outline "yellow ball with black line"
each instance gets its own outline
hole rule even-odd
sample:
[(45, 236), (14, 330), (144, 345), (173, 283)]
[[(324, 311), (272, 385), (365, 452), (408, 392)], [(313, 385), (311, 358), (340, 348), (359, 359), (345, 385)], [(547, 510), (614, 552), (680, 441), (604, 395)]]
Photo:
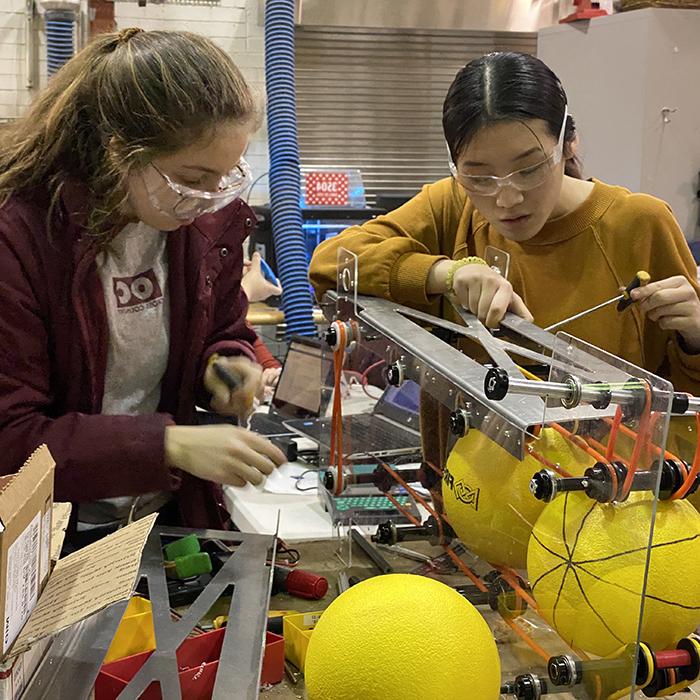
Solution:
[[(523, 460), (519, 460), (478, 430), (471, 429), (468, 434), (456, 442), (448, 458), (443, 477), (442, 492), (447, 518), (460, 539), (468, 549), (491, 564), (523, 569), (526, 565), (528, 541), (534, 524), (545, 504), (533, 497), (529, 487), (532, 476), (543, 468), (543, 464), (528, 454)], [(581, 475), (595, 460), (552, 428), (543, 428), (540, 438), (529, 443), (537, 453), (574, 475)]]
[(480, 613), (452, 588), (438, 581), (417, 575), (389, 574), (368, 579), (348, 589), (325, 610), (312, 633), (307, 650), (304, 671), (308, 700), (396, 700), (419, 699), (462, 700), (467, 697), (482, 700), (497, 700), (500, 695), (500, 661), (493, 635)]
[[(568, 645), (599, 656), (612, 654), (625, 644), (636, 642), (653, 506), (653, 502), (647, 494), (633, 493), (627, 501), (617, 504), (599, 504), (580, 492), (563, 495), (546, 505), (533, 530), (528, 552), (528, 577), (540, 614), (549, 622)], [(656, 650), (673, 647), (679, 639), (694, 631), (700, 623), (700, 515), (692, 505), (683, 500), (658, 502), (640, 638)]]

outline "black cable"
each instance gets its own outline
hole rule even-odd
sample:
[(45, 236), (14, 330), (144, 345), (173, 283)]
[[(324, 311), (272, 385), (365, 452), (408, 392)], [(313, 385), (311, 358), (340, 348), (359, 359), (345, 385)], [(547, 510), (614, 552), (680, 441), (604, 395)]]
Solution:
[(318, 489), (316, 485), (303, 488), (300, 487), (300, 483), (304, 477), (308, 473), (317, 473), (317, 469), (307, 469), (300, 474), (295, 480), (295, 488), (299, 491), (304, 492)]

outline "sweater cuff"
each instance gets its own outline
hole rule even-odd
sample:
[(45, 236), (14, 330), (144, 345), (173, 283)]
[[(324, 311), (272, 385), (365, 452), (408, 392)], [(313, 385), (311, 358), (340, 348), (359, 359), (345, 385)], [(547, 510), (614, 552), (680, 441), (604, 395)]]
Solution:
[(413, 305), (417, 303), (423, 305), (429, 305), (434, 299), (429, 298), (426, 293), (426, 289), (429, 273), (432, 266), (441, 260), (448, 259), (444, 256), (438, 256), (421, 253), (412, 252), (403, 255), (397, 259), (391, 270), (389, 289), (389, 296), (399, 304)]

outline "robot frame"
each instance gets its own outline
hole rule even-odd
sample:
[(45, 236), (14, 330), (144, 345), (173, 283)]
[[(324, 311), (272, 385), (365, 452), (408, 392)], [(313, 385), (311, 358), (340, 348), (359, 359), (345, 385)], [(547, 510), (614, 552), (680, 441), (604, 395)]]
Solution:
[[(642, 494), (655, 501), (682, 499), (694, 493), (700, 483), (699, 458), (692, 466), (665, 450), (670, 415), (698, 415), (700, 399), (675, 391), (669, 382), (564, 333), (553, 335), (508, 312), (495, 334), (455, 302), (452, 306), (453, 322), (383, 299), (358, 295), (358, 264), (355, 254), (339, 250), (337, 291), (324, 298), (324, 310), (330, 323), (325, 339), (341, 372), (346, 354), (359, 346), (385, 361), (387, 383), (398, 387), (409, 378), (449, 410), (450, 447), (473, 430), (479, 431), (517, 460), (525, 459), (544, 426), (554, 425), (567, 439), (600, 458), (580, 475), (573, 476), (542, 459), (544, 467), (532, 476), (529, 486), (532, 496), (548, 504), (564, 493), (579, 492), (598, 504), (618, 504)], [(430, 513), (425, 523), (408, 514), (412, 525), (380, 524), (372, 540), (386, 545), (425, 538), (440, 543), (460, 570), (475, 584), (460, 591), (476, 605), (486, 605), (500, 614), (511, 629), (545, 661), (544, 669), (531, 669), (503, 681), (501, 693), (528, 700), (572, 690), (592, 699), (632, 697), (638, 689), (649, 697), (665, 697), (690, 685), (700, 678), (700, 642), (692, 633), (678, 641), (675, 649), (656, 649), (639, 638), (602, 658), (594, 658), (574, 648), (570, 654), (546, 654), (518, 624), (518, 617), (529, 607), (538, 609), (525, 575), (498, 565), (481, 578), (454, 553), (451, 544), (455, 533), (446, 517), (407, 485), (419, 475), (394, 469), (377, 457), (377, 471), (361, 478), (372, 481), (385, 495), (399, 482)], [(323, 480), (322, 499), (342, 494), (356, 477), (343, 461), (341, 392), (336, 384), (329, 464)], [(632, 438), (631, 457), (619, 457), (612, 446), (606, 451), (603, 436), (583, 426), (606, 426), (608, 446), (621, 427)], [(522, 370), (526, 361), (545, 371), (547, 378)], [(442, 480), (444, 465), (431, 466)], [(649, 458), (643, 467), (640, 455), (645, 450)], [(467, 353), (455, 345), (468, 345)]]

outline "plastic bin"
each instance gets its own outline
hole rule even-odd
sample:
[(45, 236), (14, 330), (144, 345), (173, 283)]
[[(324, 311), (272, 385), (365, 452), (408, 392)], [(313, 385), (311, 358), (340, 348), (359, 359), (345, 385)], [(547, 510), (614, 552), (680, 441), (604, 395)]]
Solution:
[[(185, 639), (177, 651), (180, 683), (183, 700), (210, 700), (213, 691), (225, 629), (217, 630)], [(115, 700), (148, 659), (153, 651), (149, 651), (115, 661), (102, 667), (95, 683), (95, 700)], [(281, 636), (267, 632), (261, 678), (261, 684), (275, 684), (282, 680), (284, 673), (284, 641)], [(162, 700), (159, 684), (153, 682), (141, 696), (140, 700)]]
[(151, 602), (146, 599), (135, 595), (129, 602), (106, 656), (104, 660), (104, 664), (129, 656), (154, 650), (156, 646), (152, 615)]
[(298, 668), (303, 671), (309, 639), (317, 622), (321, 618), (322, 611), (294, 614), (285, 616), (283, 620), (284, 652), (287, 659)]

